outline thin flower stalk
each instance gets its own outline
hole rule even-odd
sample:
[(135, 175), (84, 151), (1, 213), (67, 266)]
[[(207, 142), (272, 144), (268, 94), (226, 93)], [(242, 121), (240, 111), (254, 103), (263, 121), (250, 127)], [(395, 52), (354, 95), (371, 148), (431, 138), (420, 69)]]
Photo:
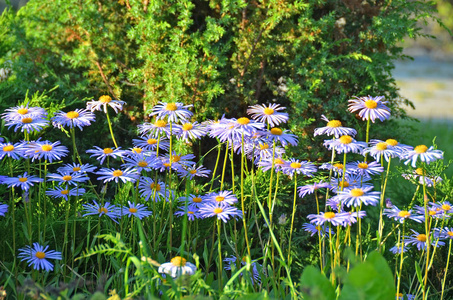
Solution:
[(444, 277), (442, 281), (441, 299), (439, 300), (443, 300), (444, 293), (445, 289), (445, 284), (447, 276), (449, 264), (450, 257), (451, 253), (452, 244), (452, 240), (450, 237), (449, 242), (449, 247), (447, 256), (447, 260), (445, 270)]
[[(391, 158), (390, 156), (388, 163), (386, 173), (381, 188), (380, 209), (379, 221), (378, 230), (378, 235), (377, 240), (379, 252), (381, 251), (381, 242), (383, 231), (384, 226), (383, 215), (384, 205), (385, 193), (387, 184), (388, 176), (389, 178), (389, 173), (391, 162)], [(381, 164), (385, 163), (383, 161), (385, 160), (381, 159)]]
[[(245, 200), (244, 193), (244, 163), (245, 159), (244, 150), (244, 133), (242, 133), (242, 137), (241, 146), (242, 147), (241, 152), (241, 204), (243, 219), (242, 217), (243, 222), (245, 238), (248, 256), (251, 257), (250, 245), (249, 242), (247, 232), (248, 232), (248, 228), (246, 222)], [(234, 179), (233, 181), (233, 185), (232, 189), (234, 194)], [(233, 166), (233, 161), (231, 161), (231, 162)], [(233, 151), (233, 146), (231, 150)], [(232, 176), (234, 177), (234, 172)]]
[(291, 250), (292, 234), (294, 226), (294, 221), (296, 209), (297, 190), (297, 172), (294, 172), (294, 189), (293, 208), (291, 222), (290, 230), (290, 234), (288, 244), (288, 263), (291, 263)]

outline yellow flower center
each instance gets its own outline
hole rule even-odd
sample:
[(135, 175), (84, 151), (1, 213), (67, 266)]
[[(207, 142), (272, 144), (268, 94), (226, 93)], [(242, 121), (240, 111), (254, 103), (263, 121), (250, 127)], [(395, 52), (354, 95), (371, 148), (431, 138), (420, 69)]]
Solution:
[(388, 145), (392, 146), (396, 146), (398, 145), (398, 141), (394, 139), (388, 139), (385, 141)]
[(189, 211), (186, 213), (190, 214), (194, 214), (194, 212), (193, 211)]
[(190, 170), (189, 173), (193, 175), (197, 173), (197, 170)]
[(364, 191), (362, 189), (358, 188), (353, 188), (355, 189), (352, 189), (350, 193), (351, 193), (351, 196), (356, 197), (360, 197), (364, 195)]
[(188, 131), (193, 129), (193, 125), (190, 123), (187, 123), (183, 124), (182, 128), (184, 131)]
[(160, 127), (161, 128), (166, 126), (167, 124), (167, 122), (163, 120), (157, 120), (154, 125), (157, 127)]
[(67, 113), (66, 116), (67, 118), (72, 119), (79, 117), (79, 113), (75, 111), (71, 111)]
[(261, 151), (262, 150), (269, 149), (269, 145), (267, 144), (260, 144), (259, 146)]
[(137, 147), (133, 147), (135, 148), (132, 148), (132, 151), (139, 154), (144, 150), (142, 149)]
[(369, 109), (375, 109), (377, 106), (378, 105), (376, 101), (372, 100), (368, 100), (366, 101), (365, 102), (365, 106)]
[(274, 164), (276, 164), (281, 165), (285, 163), (282, 159), (278, 158), (274, 160)]
[(112, 98), (111, 97), (107, 95), (104, 95), (100, 97), (99, 100), (102, 103), (108, 103), (112, 101)]
[(14, 150), (15, 149), (13, 145), (6, 145), (8, 146), (4, 146), (3, 149), (4, 152), (10, 152)]
[(162, 164), (166, 167), (170, 167), (170, 163), (164, 163)]
[(237, 119), (237, 123), (241, 125), (245, 125), (249, 124), (250, 120), (249, 119), (245, 117), (240, 117), (242, 118)]
[(420, 234), (416, 237), (418, 241), (422, 242), (426, 242), (427, 238), (425, 234)]
[(103, 151), (104, 154), (109, 154), (113, 153), (113, 149), (109, 148), (104, 148)]
[(407, 211), (403, 210), (404, 211), (400, 211), (398, 214), (399, 217), (405, 218), (410, 217), (411, 213)]
[(123, 175), (123, 172), (120, 170), (117, 170), (113, 171), (112, 175), (115, 177), (119, 177)]
[(358, 168), (363, 169), (368, 169), (368, 164), (366, 163), (359, 163), (358, 166)]
[(103, 213), (107, 214), (108, 213), (108, 209), (105, 208), (105, 207), (101, 207), (98, 209), (98, 213)]
[(215, 214), (218, 214), (223, 212), (223, 209), (221, 208), (215, 208), (214, 211)]
[(349, 187), (350, 184), (346, 181), (342, 182), (339, 182), (338, 186), (341, 187), (346, 188), (344, 187)]
[(264, 112), (265, 115), (272, 115), (274, 113), (274, 109), (270, 108), (265, 108), (263, 112)]
[(339, 139), (342, 144), (350, 144), (352, 141), (352, 137), (348, 135), (344, 135), (339, 138)]
[(335, 128), (339, 127), (343, 126), (342, 125), (341, 121), (337, 120), (332, 120), (327, 123), (327, 127)]
[(424, 173), (422, 168), (417, 168), (415, 171), (416, 174), (419, 175), (423, 175)]
[(44, 252), (38, 251), (37, 251), (35, 255), (38, 259), (44, 259), (46, 255), (45, 254)]
[(333, 165), (334, 167), (340, 170), (341, 169), (343, 169), (344, 165), (340, 163), (337, 163)]
[(28, 109), (26, 108), (21, 108), (17, 110), (17, 113), (23, 115), (27, 114), (28, 113)]
[(201, 203), (202, 201), (203, 200), (199, 197), (194, 197), (192, 200), (192, 202), (197, 203)]
[(447, 211), (451, 209), (451, 205), (447, 204), (444, 204), (440, 207), (444, 210)]
[(403, 293), (399, 293), (395, 295), (399, 298), (402, 298), (403, 297)]
[(376, 145), (376, 149), (380, 151), (386, 150), (388, 145), (386, 142), (381, 142)]
[(65, 195), (69, 194), (69, 190), (62, 190), (60, 193), (63, 195)]
[(435, 211), (430, 210), (429, 212), (428, 212), (430, 216), (436, 215), (437, 212)]
[(335, 213), (333, 212), (326, 212), (324, 215), (325, 218), (328, 219), (333, 219), (335, 217)]
[(424, 145), (419, 145), (414, 148), (415, 153), (419, 154), (424, 153), (428, 150), (428, 147)]
[(66, 175), (61, 178), (65, 181), (69, 181), (72, 180), (72, 176), (70, 175)]
[(42, 151), (48, 152), (52, 150), (54, 148), (50, 145), (44, 144), (46, 145), (42, 145), (41, 147)]
[(168, 103), (166, 106), (166, 110), (171, 111), (176, 111), (177, 109), (177, 105), (174, 103)]
[(276, 128), (273, 128), (270, 130), (271, 134), (276, 135), (282, 135), (283, 131), (279, 128), (275, 127)]
[(81, 171), (81, 168), (79, 167), (74, 167), (73, 170), (75, 172)]
[(181, 157), (180, 159), (180, 156), (176, 155), (173, 155), (171, 158), (171, 162), (175, 162), (175, 163), (180, 161)]
[(29, 179), (25, 177), (20, 177), (18, 180), (23, 183), (24, 182), (25, 182)]
[(448, 233), (447, 231), (448, 236), (453, 237), (453, 231), (449, 231)]
[(179, 266), (185, 266), (187, 261), (186, 259), (179, 256), (177, 256), (171, 259), (171, 263), (175, 266), (181, 267)]
[(294, 169), (297, 169), (301, 167), (301, 164), (297, 162), (294, 162), (290, 164), (290, 167)]
[(215, 199), (217, 202), (222, 202), (225, 198), (226, 197), (220, 196), (216, 196)]
[(155, 183), (151, 183), (150, 186), (150, 188), (156, 190), (156, 191), (160, 191), (161, 190), (161, 186), (160, 185)]
[(139, 167), (147, 167), (148, 165), (149, 164), (145, 161), (139, 161), (138, 164)]
[(147, 140), (147, 142), (149, 145), (153, 145), (157, 143), (157, 140), (153, 138), (151, 138)]
[(34, 120), (31, 118), (23, 118), (21, 121), (22, 123), (27, 124), (32, 122)]
[(131, 208), (129, 208), (129, 212), (134, 213), (138, 212), (137, 211), (137, 208), (133, 207)]

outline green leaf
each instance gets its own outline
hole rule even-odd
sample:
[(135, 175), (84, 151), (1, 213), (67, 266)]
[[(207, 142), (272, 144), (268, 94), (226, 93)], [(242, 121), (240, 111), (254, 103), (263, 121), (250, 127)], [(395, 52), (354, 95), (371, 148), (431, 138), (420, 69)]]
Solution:
[(396, 292), (391, 271), (385, 259), (378, 252), (373, 252), (368, 257), (366, 261), (353, 268), (347, 275), (343, 289), (339, 298), (341, 300), (353, 299), (358, 300), (369, 300), (394, 299)]
[(423, 286), (423, 282), (420, 265), (419, 265), (417, 261), (415, 261), (415, 265), (416, 273), (419, 283)]
[(316, 268), (312, 266), (309, 266), (304, 269), (301, 279), (301, 288), (304, 299), (311, 300), (309, 299), (318, 300), (326, 300), (335, 299), (335, 292), (333, 287), (328, 279)]

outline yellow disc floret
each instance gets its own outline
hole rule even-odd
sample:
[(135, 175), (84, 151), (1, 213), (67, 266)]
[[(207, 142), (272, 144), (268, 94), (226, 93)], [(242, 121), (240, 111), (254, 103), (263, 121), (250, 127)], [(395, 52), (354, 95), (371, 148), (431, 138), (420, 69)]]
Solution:
[(411, 216), (411, 213), (407, 211), (403, 210), (399, 212), (398, 215), (398, 216), (403, 218), (407, 218)]
[(174, 103), (168, 103), (166, 106), (166, 110), (171, 111), (176, 111), (177, 109), (177, 105)]
[(44, 252), (38, 251), (37, 251), (35, 255), (36, 258), (40, 259), (44, 259), (46, 255), (45, 254)]
[(241, 125), (245, 125), (249, 124), (250, 120), (249, 119), (245, 117), (240, 117), (242, 118), (237, 119), (237, 123)]
[(425, 145), (419, 145), (414, 148), (414, 152), (418, 154), (425, 153), (428, 149), (429, 148)]
[(193, 129), (193, 125), (190, 123), (187, 123), (183, 124), (182, 128), (184, 131), (188, 131)]
[(99, 100), (102, 103), (108, 103), (112, 101), (112, 98), (111, 97), (107, 95), (104, 95), (100, 97)]
[(179, 266), (185, 266), (187, 261), (186, 259), (179, 256), (177, 256), (171, 259), (171, 263), (175, 266), (181, 267)]
[(341, 121), (337, 120), (332, 120), (327, 123), (327, 127), (335, 128), (339, 127), (343, 126), (342, 125)]
[(98, 213), (102, 213), (107, 214), (108, 213), (108, 209), (105, 208), (105, 207), (101, 207), (98, 209)]
[(149, 145), (153, 145), (157, 143), (157, 140), (153, 138), (151, 138), (147, 140), (147, 142)]
[(365, 107), (367, 107), (369, 109), (375, 109), (378, 105), (379, 104), (375, 101), (370, 99), (370, 100), (365, 101)]
[(388, 144), (384, 142), (379, 142), (381, 143), (376, 144), (376, 149), (380, 151), (386, 150), (388, 145)]
[(123, 172), (120, 170), (114, 170), (112, 174), (114, 177), (119, 177), (123, 175)]
[(215, 199), (217, 202), (221, 202), (224, 201), (225, 197), (221, 196), (216, 196)]
[(17, 110), (17, 113), (23, 115), (27, 114), (28, 113), (28, 109), (26, 108), (21, 108)]
[(54, 148), (50, 145), (46, 144), (41, 146), (42, 151), (48, 152), (52, 150)]
[(342, 144), (350, 144), (352, 141), (353, 140), (351, 136), (347, 135), (344, 135), (340, 137), (339, 140)]
[(104, 154), (109, 154), (113, 153), (113, 149), (109, 148), (104, 148), (103, 151)]
[(26, 182), (27, 182), (28, 178), (24, 177), (20, 177), (18, 180), (23, 183)]
[(276, 128), (273, 128), (270, 130), (271, 134), (276, 135), (282, 135), (283, 131), (279, 128), (275, 127)]
[(32, 122), (34, 120), (31, 118), (24, 118), (20, 121), (24, 124), (28, 124)]
[(359, 163), (358, 166), (358, 168), (363, 169), (368, 169), (368, 164), (364, 162), (363, 163)]
[(335, 213), (333, 212), (326, 212), (324, 215), (325, 218), (328, 219), (333, 219), (335, 217)]
[(221, 208), (215, 208), (213, 212), (216, 214), (222, 213), (223, 211), (223, 209)]
[(364, 191), (360, 188), (355, 188), (350, 191), (351, 195), (351, 196), (356, 197), (360, 197), (364, 195)]
[(426, 242), (427, 238), (428, 237), (424, 234), (420, 234), (415, 238), (419, 241), (422, 242)]
[(398, 145), (398, 141), (394, 139), (388, 139), (385, 141), (388, 145), (392, 146), (396, 146)]
[(70, 175), (66, 175), (61, 178), (65, 181), (69, 181), (72, 180), (72, 176)]
[(137, 208), (133, 207), (131, 207), (130, 209), (129, 207), (129, 212), (133, 213), (137, 213)]
[(8, 146), (4, 146), (3, 149), (4, 152), (10, 152), (14, 150), (16, 148), (12, 145), (6, 145)]
[(161, 128), (166, 126), (167, 124), (167, 122), (163, 120), (157, 120), (154, 125), (157, 127), (160, 127)]
[(274, 113), (274, 109), (270, 108), (265, 108), (263, 111), (265, 115), (272, 115)]
[(70, 119), (73, 119), (79, 117), (79, 113), (75, 111), (71, 111), (67, 113), (66, 112), (66, 117)]
[(297, 169), (301, 167), (301, 163), (295, 162), (294, 162), (290, 164), (290, 167), (294, 169)]

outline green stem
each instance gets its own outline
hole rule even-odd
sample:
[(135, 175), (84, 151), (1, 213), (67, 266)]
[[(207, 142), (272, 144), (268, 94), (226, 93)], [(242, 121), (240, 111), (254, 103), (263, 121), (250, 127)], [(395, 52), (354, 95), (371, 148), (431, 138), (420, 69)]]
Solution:
[(244, 202), (245, 202), (244, 191), (244, 162), (245, 158), (244, 153), (244, 134), (242, 134), (242, 138), (241, 145), (242, 149), (241, 150), (241, 205), (243, 217), (242, 219), (243, 221), (244, 231), (247, 250), (247, 252), (250, 258), (251, 258), (250, 244), (249, 243), (247, 232), (248, 232), (248, 228), (246, 222), (246, 214)]
[(288, 245), (288, 263), (291, 264), (291, 259), (290, 261), (291, 255), (291, 245), (293, 229), (294, 225), (294, 221), (296, 209), (297, 190), (297, 174), (295, 171), (294, 176), (294, 191), (293, 204), (293, 208), (291, 222), (290, 233)]
[(445, 288), (445, 284), (447, 276), (447, 275), (449, 264), (450, 257), (452, 244), (452, 240), (450, 237), (449, 242), (449, 248), (447, 256), (447, 260), (446, 265), (444, 277), (442, 282), (442, 286), (441, 299), (442, 300), (443, 298)]
[(112, 139), (113, 142), (116, 148), (118, 148), (117, 142), (116, 142), (113, 131), (112, 126), (112, 124), (109, 116), (108, 109), (106, 111), (106, 115), (107, 119), (110, 132)]
[(222, 280), (222, 270), (223, 272), (222, 264), (222, 260), (221, 241), (221, 220), (219, 219), (217, 219), (217, 233), (218, 247), (219, 265), (218, 269), (219, 285), (219, 289), (221, 293), (223, 289)]

